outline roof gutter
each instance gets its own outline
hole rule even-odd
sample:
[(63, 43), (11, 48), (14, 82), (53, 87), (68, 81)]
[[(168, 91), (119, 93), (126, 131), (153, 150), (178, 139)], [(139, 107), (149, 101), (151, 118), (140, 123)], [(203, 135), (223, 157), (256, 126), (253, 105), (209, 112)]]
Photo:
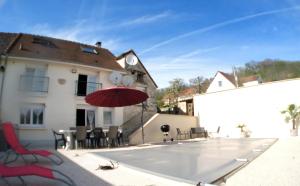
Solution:
[(126, 74), (128, 73), (124, 71), (111, 69), (99, 67), (87, 65), (76, 63), (75, 63), (71, 61), (59, 61), (44, 59), (38, 58), (34, 58), (22, 57), (14, 56), (10, 55), (9, 57), (10, 59), (21, 60), (35, 62), (42, 62), (56, 64), (61, 64), (70, 66), (81, 67), (89, 68), (90, 69), (101, 70), (109, 72), (116, 71), (121, 73), (122, 74)]

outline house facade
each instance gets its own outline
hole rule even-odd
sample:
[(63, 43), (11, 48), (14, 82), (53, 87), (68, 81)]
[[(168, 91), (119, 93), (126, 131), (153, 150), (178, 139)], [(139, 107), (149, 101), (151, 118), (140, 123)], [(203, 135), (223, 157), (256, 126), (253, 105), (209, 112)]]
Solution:
[[(51, 129), (56, 130), (79, 126), (96, 127), (108, 127), (112, 125), (120, 126), (130, 117), (123, 107), (110, 108), (102, 107), (95, 107), (86, 103), (84, 99), (86, 95), (100, 89), (116, 86), (110, 80), (111, 72), (116, 72), (124, 76), (130, 73), (118, 63), (116, 58), (109, 50), (102, 48), (99, 42), (95, 46), (47, 37), (38, 36), (27, 34), (14, 34), (0, 33), (1, 71), (1, 90), (0, 98), (1, 102), (0, 106), (1, 122), (6, 121), (11, 121), (19, 127), (18, 134), (21, 140), (37, 142), (41, 144), (49, 144), (53, 142), (53, 137)], [(155, 86), (147, 86), (145, 83), (144, 87), (147, 92), (155, 91)], [(130, 87), (137, 88), (136, 83)], [(145, 79), (151, 78), (145, 75)]]

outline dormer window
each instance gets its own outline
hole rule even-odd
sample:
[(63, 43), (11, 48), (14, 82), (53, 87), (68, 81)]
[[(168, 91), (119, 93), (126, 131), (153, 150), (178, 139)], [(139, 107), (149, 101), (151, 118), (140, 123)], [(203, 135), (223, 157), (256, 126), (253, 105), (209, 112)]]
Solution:
[(37, 44), (39, 44), (47, 47), (56, 48), (56, 45), (51, 41), (46, 38), (42, 37), (33, 37), (33, 39), (32, 43)]
[(85, 46), (81, 46), (82, 53), (83, 52), (93, 54), (98, 54), (98, 52), (96, 51), (97, 50), (91, 47)]

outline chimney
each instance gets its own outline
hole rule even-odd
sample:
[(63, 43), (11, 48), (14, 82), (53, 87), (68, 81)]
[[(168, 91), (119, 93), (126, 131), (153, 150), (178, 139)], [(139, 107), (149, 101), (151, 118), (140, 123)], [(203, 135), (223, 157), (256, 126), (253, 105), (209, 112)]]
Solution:
[(101, 45), (102, 43), (98, 41), (98, 42), (95, 43), (95, 47), (96, 46), (99, 48), (101, 48)]

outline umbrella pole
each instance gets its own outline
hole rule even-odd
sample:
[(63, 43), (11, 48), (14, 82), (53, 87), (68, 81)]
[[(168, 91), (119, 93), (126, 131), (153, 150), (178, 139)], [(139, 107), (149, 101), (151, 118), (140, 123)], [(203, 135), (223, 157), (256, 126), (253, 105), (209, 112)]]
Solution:
[(143, 119), (143, 115), (144, 107), (144, 103), (142, 103), (142, 111), (141, 118), (142, 132), (142, 142), (144, 145), (144, 129), (143, 124), (144, 126)]

